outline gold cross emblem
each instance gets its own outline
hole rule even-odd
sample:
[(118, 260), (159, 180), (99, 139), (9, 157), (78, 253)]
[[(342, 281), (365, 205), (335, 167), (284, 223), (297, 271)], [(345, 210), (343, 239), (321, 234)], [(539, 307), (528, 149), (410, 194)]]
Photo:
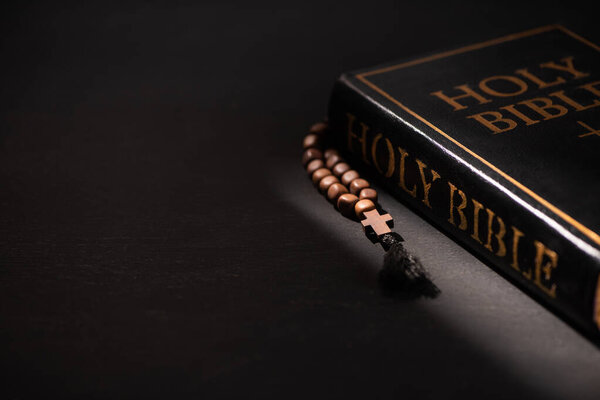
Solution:
[(589, 131), (585, 133), (577, 136), (580, 138), (592, 135), (600, 136), (600, 130), (595, 130), (588, 125), (581, 121), (577, 121), (577, 123), (588, 130)]

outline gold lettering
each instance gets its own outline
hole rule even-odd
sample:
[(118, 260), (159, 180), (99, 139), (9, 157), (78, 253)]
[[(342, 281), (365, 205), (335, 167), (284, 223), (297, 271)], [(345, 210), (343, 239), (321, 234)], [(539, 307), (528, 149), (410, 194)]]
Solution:
[[(524, 236), (523, 232), (522, 232), (517, 228), (513, 226), (511, 226), (513, 232), (512, 245), (512, 261), (511, 265), (515, 270), (520, 271), (518, 260), (518, 253), (519, 239)], [(529, 271), (529, 275), (528, 279), (531, 279), (531, 271)]]
[[(500, 75), (490, 77), (483, 80), (479, 83), (479, 88), (483, 91), (493, 96), (500, 97), (507, 97), (516, 96), (521, 94), (525, 92), (528, 88), (527, 84), (522, 80), (518, 78), (511, 76), (504, 76)], [(497, 81), (502, 80), (514, 83), (516, 85), (519, 87), (516, 91), (504, 93), (493, 89), (488, 86), (488, 83), (492, 81)]]
[(353, 131), (352, 127), (356, 118), (353, 114), (347, 113), (348, 121), (348, 125), (347, 134), (348, 132), (347, 141), (348, 151), (353, 152), (352, 147), (353, 140), (357, 141), (361, 144), (362, 156), (363, 160), (366, 164), (370, 164), (367, 159), (367, 142), (366, 137), (369, 127), (362, 122), (360, 122), (361, 128), (361, 133), (360, 137), (355, 133)]
[(537, 123), (540, 121), (536, 120), (533, 120), (528, 117), (519, 111), (515, 109), (515, 105), (513, 104), (514, 105), (503, 106), (505, 107), (500, 107), (500, 109), (504, 109), (506, 110), (520, 119), (528, 125), (532, 125)]
[(393, 175), (395, 167), (395, 154), (393, 146), (391, 142), (388, 138), (384, 138), (388, 152), (388, 165), (385, 174), (379, 165), (377, 158), (377, 143), (382, 139), (383, 135), (381, 134), (376, 135), (373, 141), (371, 148), (371, 153), (374, 165), (377, 170), (387, 178), (391, 177)]
[(578, 87), (581, 88), (582, 88), (592, 93), (597, 96), (600, 96), (600, 90), (597, 88), (594, 87), (599, 84), (600, 84), (600, 81), (596, 81), (591, 83), (589, 83)]
[(491, 100), (485, 98), (473, 90), (467, 85), (465, 84), (454, 87), (457, 89), (462, 90), (464, 94), (459, 95), (451, 97), (446, 95), (441, 91), (430, 93), (430, 95), (435, 96), (439, 98), (447, 103), (455, 109), (452, 111), (455, 111), (468, 108), (455, 100), (471, 97), (477, 100), (479, 104), (483, 104), (491, 102)]
[[(556, 284), (554, 283), (548, 287), (544, 283), (550, 282), (552, 270), (557, 268), (558, 258), (557, 253), (549, 249), (542, 243), (534, 239), (534, 244), (536, 248), (535, 267), (535, 275), (534, 284), (537, 286), (550, 297), (555, 298), (556, 296)], [(546, 257), (550, 260), (544, 264), (544, 257)]]
[[(463, 230), (463, 231), (467, 229), (467, 219), (463, 211), (467, 205), (467, 199), (465, 194), (461, 190), (456, 188), (452, 183), (448, 181), (448, 184), (450, 188), (450, 216), (448, 220), (452, 225), (456, 226), (454, 219), (454, 209), (455, 207), (460, 217), (460, 223), (458, 227), (459, 229)], [(454, 206), (454, 193), (457, 191), (460, 196), (462, 200), (460, 205), (457, 207)]]
[(488, 215), (487, 233), (487, 242), (485, 246), (490, 252), (493, 252), (492, 244), (493, 226), (494, 216), (498, 222), (499, 228), (498, 232), (494, 236), (496, 237), (498, 244), (498, 250), (496, 253), (497, 256), (502, 257), (506, 254), (506, 247), (503, 238), (506, 232), (505, 225), (503, 221), (500, 217), (495, 215), (493, 211), (486, 207), (486, 211)]
[(529, 72), (527, 69), (519, 69), (514, 72), (528, 79), (534, 83), (537, 84), (539, 89), (542, 89), (560, 84), (565, 82), (565, 79), (561, 77), (557, 77), (557, 79), (552, 82), (544, 82), (543, 80)]
[(572, 75), (574, 79), (585, 77), (589, 75), (589, 73), (586, 73), (576, 70), (573, 65), (573, 56), (565, 57), (560, 60), (566, 65), (560, 65), (554, 62), (548, 62), (540, 64), (540, 67), (544, 68), (548, 68), (566, 72)]
[(401, 155), (400, 163), (399, 180), (399, 186), (413, 197), (416, 197), (416, 189), (417, 191), (416, 185), (416, 183), (410, 191), (406, 186), (405, 177), (405, 160), (408, 155), (408, 153), (403, 149), (399, 147), (398, 148), (398, 149)]
[(482, 243), (479, 237), (479, 217), (480, 209), (481, 211), (484, 207), (483, 205), (474, 199), (472, 199), (472, 202), (474, 206), (474, 216), (473, 229), (473, 233), (471, 237), (481, 244), (483, 244)]
[[(541, 97), (523, 101), (519, 103), (527, 106), (540, 115), (546, 120), (556, 118), (562, 116), (568, 112), (567, 108), (561, 105), (554, 104), (551, 99)], [(557, 113), (551, 114), (546, 110), (557, 110)]]
[[(514, 129), (518, 125), (513, 119), (503, 118), (503, 115), (499, 112), (493, 111), (489, 111), (476, 114), (466, 117), (470, 119), (474, 119), (486, 127), (490, 130), (495, 134), (503, 132)], [(506, 124), (505, 128), (500, 128), (495, 124), (500, 123)], [(495, 119), (488, 119), (485, 117), (483, 117), (487, 115), (492, 117)]]
[(565, 95), (564, 91), (562, 90), (556, 92), (550, 93), (549, 96), (553, 96), (558, 98), (565, 103), (573, 107), (577, 111), (581, 111), (589, 109), (600, 105), (600, 100), (597, 99), (592, 103), (588, 105), (582, 105), (574, 100)]
[(440, 176), (435, 170), (431, 169), (432, 178), (431, 182), (427, 183), (426, 180), (424, 170), (428, 166), (417, 158), (416, 160), (418, 165), (422, 183), (424, 189), (423, 202), (427, 207), (431, 208), (429, 201), (429, 193), (431, 186), (433, 182), (440, 178)]

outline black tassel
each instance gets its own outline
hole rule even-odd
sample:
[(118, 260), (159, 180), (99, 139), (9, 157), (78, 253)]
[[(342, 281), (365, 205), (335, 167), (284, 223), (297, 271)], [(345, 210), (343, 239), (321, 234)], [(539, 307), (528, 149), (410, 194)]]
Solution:
[(386, 251), (383, 267), (378, 276), (379, 284), (385, 295), (409, 299), (417, 298), (422, 296), (432, 298), (437, 297), (441, 292), (431, 280), (427, 272), (418, 259), (407, 251), (402, 244), (403, 238), (395, 232), (391, 232), (380, 236), (380, 242)]

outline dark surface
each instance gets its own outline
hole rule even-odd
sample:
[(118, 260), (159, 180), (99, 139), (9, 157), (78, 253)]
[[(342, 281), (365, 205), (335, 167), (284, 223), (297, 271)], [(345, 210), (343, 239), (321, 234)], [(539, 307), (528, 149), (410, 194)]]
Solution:
[(76, 397), (99, 398), (169, 397), (220, 398), (455, 398), (471, 395), (481, 398), (598, 399), (600, 355), (592, 344), (396, 201), (382, 193), (381, 202), (394, 217), (408, 248), (420, 255), (442, 293), (438, 298), (403, 302), (380, 296), (374, 271), (380, 265), (382, 252), (364, 238), (358, 225), (339, 216), (312, 186), (300, 167), (300, 138), (309, 124), (325, 114), (330, 87), (339, 73), (403, 57), (461, 45), (553, 22), (591, 26), (596, 15), (575, 3), (563, 11), (554, 3), (456, 4), (452, 2), (410, 4), (320, 3), (275, 9), (267, 5), (129, 3), (118, 9), (100, 5), (17, 5), (2, 9), (2, 66), (0, 166), (0, 365), (2, 398)]

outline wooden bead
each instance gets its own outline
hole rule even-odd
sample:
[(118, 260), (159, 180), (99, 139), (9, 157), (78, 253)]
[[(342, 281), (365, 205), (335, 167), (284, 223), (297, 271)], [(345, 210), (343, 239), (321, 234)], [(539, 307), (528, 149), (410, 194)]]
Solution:
[(327, 158), (326, 159), (326, 164), (327, 168), (331, 169), (337, 164), (343, 161), (342, 157), (337, 154), (334, 154)]
[(340, 177), (351, 168), (348, 163), (343, 162), (339, 162), (334, 166), (332, 170), (333, 174), (339, 177)]
[(324, 161), (321, 159), (314, 159), (307, 164), (306, 170), (309, 175), (311, 175), (317, 170), (324, 167), (325, 165)]
[(325, 159), (327, 159), (334, 155), (339, 155), (339, 153), (336, 149), (330, 148), (327, 148), (323, 154)]
[(373, 201), (371, 202), (377, 203), (377, 200), (378, 196), (376, 190), (375, 190), (371, 188), (365, 188), (360, 191), (359, 197), (362, 201), (362, 199), (367, 199)]
[(302, 162), (305, 167), (311, 160), (318, 159), (324, 158), (322, 153), (319, 149), (313, 147), (305, 150), (302, 156)]
[(349, 193), (346, 187), (340, 183), (334, 183), (328, 188), (327, 192), (327, 196), (328, 200), (334, 204), (337, 204), (337, 201), (340, 196), (345, 193)]
[(306, 149), (313, 147), (317, 147), (320, 145), (320, 141), (321, 141), (319, 136), (315, 134), (309, 134), (303, 138), (303, 148)]
[(371, 200), (365, 199), (361, 200), (360, 200), (355, 204), (354, 208), (355, 214), (359, 219), (363, 219), (363, 214), (364, 212), (373, 210), (376, 208), (374, 203)]
[(312, 174), (312, 180), (315, 185), (319, 185), (320, 180), (327, 176), (331, 175), (331, 171), (329, 169), (325, 168), (321, 168), (317, 170)]
[(328, 124), (324, 122), (319, 122), (312, 125), (309, 130), (310, 133), (322, 135), (323, 134), (327, 131), (328, 127)]
[(349, 188), (351, 193), (357, 195), (364, 189), (369, 187), (369, 182), (363, 179), (359, 178), (354, 180), (350, 183)]
[(342, 183), (347, 186), (354, 180), (359, 178), (359, 175), (357, 171), (353, 170), (349, 170), (343, 174), (341, 178)]
[(359, 200), (357, 196), (349, 193), (346, 193), (339, 196), (337, 202), (337, 208), (344, 216), (352, 218), (355, 216), (355, 210), (354, 212), (355, 205)]
[(340, 182), (339, 181), (339, 179), (333, 175), (328, 175), (320, 180), (319, 185), (319, 189), (322, 193), (326, 193), (329, 188), (332, 184)]

